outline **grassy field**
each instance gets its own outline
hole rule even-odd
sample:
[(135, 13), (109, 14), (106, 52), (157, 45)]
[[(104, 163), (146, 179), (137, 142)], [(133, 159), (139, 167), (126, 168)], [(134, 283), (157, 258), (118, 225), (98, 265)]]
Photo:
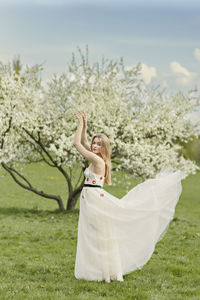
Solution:
[[(200, 173), (190, 176), (183, 181), (183, 192), (177, 206), (175, 216), (166, 235), (156, 246), (155, 252), (149, 261), (142, 269), (124, 276), (124, 282), (118, 282), (114, 281), (110, 283), (100, 282), (88, 282), (84, 280), (78, 280), (74, 277), (78, 216), (79, 212), (78, 207), (74, 210), (64, 214), (59, 212), (56, 203), (52, 200), (41, 198), (19, 187), (4, 170), (0, 168), (0, 175), (5, 175), (0, 178), (0, 222), (1, 226), (0, 235), (0, 299), (94, 299), (111, 299), (115, 300), (144, 299), (170, 300), (175, 299), (200, 299)], [(65, 195), (66, 187), (62, 177), (54, 171), (42, 165), (29, 165), (23, 172), (30, 178), (33, 183), (47, 192)], [(119, 172), (113, 176), (123, 179), (120, 186), (106, 187), (109, 192), (120, 198), (127, 192), (127, 186), (123, 185), (125, 174)], [(138, 183), (129, 177), (128, 190)]]

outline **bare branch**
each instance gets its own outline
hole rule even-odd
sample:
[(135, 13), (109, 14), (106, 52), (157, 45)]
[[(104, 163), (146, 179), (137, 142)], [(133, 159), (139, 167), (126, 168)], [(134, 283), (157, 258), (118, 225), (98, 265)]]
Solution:
[(9, 120), (9, 122), (8, 127), (2, 135), (2, 138), (1, 145), (0, 149), (3, 149), (4, 141), (4, 139), (6, 135), (9, 131), (11, 127), (12, 121), (12, 115)]
[(72, 188), (71, 180), (70, 179), (67, 173), (62, 167), (63, 166), (57, 166), (58, 169), (62, 174), (65, 178), (68, 184), (69, 193), (69, 197), (71, 197), (73, 189)]
[[(4, 163), (1, 163), (2, 167), (8, 172), (17, 184), (23, 188), (32, 192), (42, 197), (50, 199), (57, 201), (58, 204), (61, 211), (65, 211), (61, 197), (58, 195), (56, 195), (48, 194), (42, 191), (39, 191), (31, 185), (29, 181), (21, 174), (16, 170), (15, 169), (8, 166)], [(15, 173), (27, 183), (27, 185), (26, 185), (19, 180), (17, 178), (15, 174), (13, 173)]]
[(36, 143), (34, 143), (26, 138), (27, 137), (23, 136), (24, 140), (29, 143), (33, 146), (35, 151), (39, 153), (41, 155), (42, 159), (41, 159), (36, 162), (43, 161), (47, 164), (52, 167), (56, 167), (56, 166), (50, 163), (45, 157), (42, 152), (43, 152), (43, 151), (37, 148), (35, 144)]
[(27, 129), (23, 128), (23, 129), (36, 143), (40, 146), (43, 151), (49, 158), (54, 165), (54, 166), (58, 167), (57, 166), (56, 160), (55, 162), (52, 157), (42, 144), (40, 140), (40, 135), (38, 141)]
[(79, 182), (81, 178), (82, 172), (83, 171), (82, 168), (79, 176), (79, 177), (75, 186), (75, 190), (76, 189)]

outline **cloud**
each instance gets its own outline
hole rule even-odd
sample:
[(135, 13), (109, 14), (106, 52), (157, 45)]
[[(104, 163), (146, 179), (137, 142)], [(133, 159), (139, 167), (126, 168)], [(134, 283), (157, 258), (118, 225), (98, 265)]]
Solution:
[(196, 60), (200, 61), (200, 49), (199, 48), (195, 48), (194, 52), (194, 56), (196, 59)]
[(12, 61), (14, 57), (14, 56), (4, 53), (2, 54), (1, 52), (0, 57), (0, 61), (3, 63), (7, 63)]
[(168, 82), (166, 82), (168, 81), (164, 79), (161, 84), (161, 88), (164, 89), (168, 88), (169, 86)]
[(183, 87), (187, 87), (194, 86), (197, 79), (197, 75), (195, 72), (191, 72), (184, 67), (179, 63), (175, 61), (174, 61), (170, 63), (171, 75), (171, 80), (178, 86)]
[(177, 73), (183, 75), (187, 77), (191, 77), (191, 73), (179, 63), (175, 61), (170, 63), (170, 68), (173, 73)]
[(151, 81), (153, 77), (157, 77), (157, 73), (156, 68), (151, 66), (152, 67), (148, 67), (146, 64), (142, 63), (141, 65), (142, 69), (141, 71), (144, 82), (148, 85)]
[(176, 61), (172, 61), (169, 65), (169, 70), (166, 72), (160, 72), (159, 78), (157, 78), (158, 80), (158, 84), (160, 81), (160, 86), (168, 91), (172, 92), (182, 91), (186, 92), (197, 87), (200, 91), (200, 74), (196, 72), (192, 72), (183, 66), (178, 62)]
[(194, 111), (190, 113), (186, 116), (187, 118), (187, 120), (188, 118), (195, 127), (196, 125), (196, 129), (200, 134), (200, 111)]

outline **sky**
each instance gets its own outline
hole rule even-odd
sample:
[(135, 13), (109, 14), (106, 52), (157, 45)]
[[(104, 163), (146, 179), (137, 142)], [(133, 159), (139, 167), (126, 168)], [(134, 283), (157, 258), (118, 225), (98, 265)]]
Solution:
[(122, 56), (127, 67), (142, 63), (142, 75), (147, 86), (166, 88), (169, 92), (186, 91), (200, 86), (200, 1), (170, 0), (139, 0), (46, 0), (0, 0), (0, 61), (6, 63), (19, 55), (23, 65), (44, 64), (43, 79), (48, 81), (54, 73), (59, 74), (67, 70), (67, 65), (70, 61), (73, 52), (78, 55), (77, 46), (84, 50), (88, 44), (90, 62), (93, 63), (97, 61), (101, 62), (102, 57), (119, 61)]

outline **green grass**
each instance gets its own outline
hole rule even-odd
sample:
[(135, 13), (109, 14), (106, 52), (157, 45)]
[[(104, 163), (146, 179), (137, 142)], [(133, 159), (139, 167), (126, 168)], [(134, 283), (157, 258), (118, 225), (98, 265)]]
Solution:
[[(6, 175), (0, 178), (0, 293), (0, 299), (79, 299), (107, 299), (120, 300), (137, 299), (141, 300), (146, 299), (165, 300), (178, 299), (200, 299), (200, 205), (200, 173), (190, 176), (183, 181), (183, 192), (177, 206), (175, 216), (166, 235), (157, 245), (154, 253), (148, 263), (142, 269), (124, 276), (124, 282), (88, 282), (84, 280), (78, 280), (74, 277), (78, 216), (79, 212), (78, 207), (74, 210), (64, 214), (59, 212), (56, 203), (52, 200), (41, 198), (19, 187), (4, 170), (0, 168), (0, 175)], [(56, 171), (42, 165), (32, 164), (23, 170), (34, 184), (45, 191), (65, 196), (66, 186), (64, 180)], [(109, 192), (120, 198), (127, 192), (123, 172), (119, 172), (113, 176), (123, 179), (120, 186), (106, 187)], [(130, 184), (128, 190), (138, 183), (128, 176)]]

